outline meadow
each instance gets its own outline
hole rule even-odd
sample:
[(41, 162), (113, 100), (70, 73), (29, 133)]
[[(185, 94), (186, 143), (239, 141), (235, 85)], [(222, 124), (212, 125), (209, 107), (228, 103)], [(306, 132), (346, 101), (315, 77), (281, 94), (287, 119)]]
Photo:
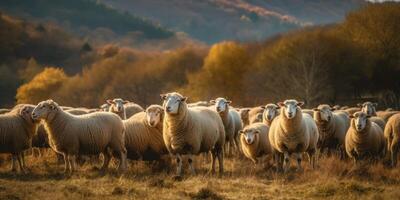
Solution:
[(49, 151), (39, 157), (27, 156), (26, 160), (29, 170), (27, 174), (9, 172), (9, 161), (3, 161), (0, 167), (0, 199), (150, 199), (283, 199), (397, 199), (400, 195), (400, 168), (389, 169), (381, 163), (369, 164), (362, 167), (354, 167), (352, 161), (348, 160), (342, 161), (335, 157), (322, 156), (319, 160), (317, 169), (312, 170), (307, 162), (303, 162), (304, 172), (295, 172), (294, 168), (287, 174), (277, 173), (274, 167), (267, 163), (255, 165), (250, 161), (239, 156), (227, 157), (225, 161), (225, 172), (222, 177), (208, 175), (208, 163), (203, 156), (198, 156), (195, 162), (197, 171), (196, 175), (185, 174), (183, 180), (174, 179), (175, 165), (160, 166), (154, 163), (130, 162), (129, 171), (120, 177), (114, 167), (110, 165), (110, 170), (104, 174), (100, 173), (98, 169), (100, 164), (83, 164), (75, 174), (68, 176), (63, 174), (63, 164), (58, 164), (53, 152)]

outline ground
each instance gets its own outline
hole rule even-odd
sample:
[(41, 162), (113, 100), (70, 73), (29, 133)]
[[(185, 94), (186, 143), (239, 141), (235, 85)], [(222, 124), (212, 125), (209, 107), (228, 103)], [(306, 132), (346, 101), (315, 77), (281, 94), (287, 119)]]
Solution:
[(264, 164), (255, 165), (247, 159), (237, 156), (233, 158), (226, 158), (225, 165), (226, 171), (222, 177), (207, 175), (208, 163), (201, 155), (196, 160), (197, 175), (190, 175), (186, 174), (182, 181), (173, 179), (174, 167), (159, 169), (158, 165), (140, 162), (131, 164), (128, 172), (120, 177), (112, 165), (108, 173), (103, 174), (98, 171), (99, 165), (84, 164), (73, 176), (67, 176), (62, 173), (64, 167), (58, 164), (52, 152), (47, 152), (42, 157), (26, 156), (29, 173), (25, 174), (19, 173), (15, 174), (9, 171), (9, 161), (4, 160), (0, 166), (0, 199), (107, 199), (247, 199), (394, 199), (398, 199), (400, 195), (400, 168), (390, 169), (380, 163), (371, 164), (366, 167), (354, 167), (350, 160), (342, 161), (334, 157), (328, 158), (324, 156), (318, 160), (318, 169), (311, 170), (307, 162), (303, 162), (304, 172), (297, 172), (293, 169), (287, 174), (276, 173), (274, 168)]

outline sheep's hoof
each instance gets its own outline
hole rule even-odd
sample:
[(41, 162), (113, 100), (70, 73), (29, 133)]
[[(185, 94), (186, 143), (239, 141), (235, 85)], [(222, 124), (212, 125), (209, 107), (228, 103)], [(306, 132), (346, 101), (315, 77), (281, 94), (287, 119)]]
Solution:
[(175, 175), (173, 178), (174, 181), (182, 181), (183, 180), (183, 176), (181, 175)]

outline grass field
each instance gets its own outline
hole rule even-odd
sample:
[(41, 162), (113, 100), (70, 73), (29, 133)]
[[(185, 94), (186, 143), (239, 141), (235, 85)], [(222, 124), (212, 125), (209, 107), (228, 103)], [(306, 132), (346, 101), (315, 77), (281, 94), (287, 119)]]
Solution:
[(114, 166), (110, 166), (109, 172), (102, 175), (98, 170), (99, 164), (95, 165), (85, 164), (72, 176), (66, 176), (62, 173), (63, 166), (57, 164), (55, 157), (52, 152), (47, 152), (41, 158), (30, 156), (26, 157), (29, 173), (25, 175), (20, 173), (16, 174), (9, 172), (10, 166), (8, 161), (2, 162), (0, 169), (0, 199), (148, 199), (280, 199), (400, 199), (400, 168), (389, 169), (380, 164), (375, 164), (368, 167), (354, 168), (351, 161), (341, 161), (334, 157), (320, 159), (316, 170), (310, 170), (308, 163), (303, 162), (304, 172), (297, 172), (293, 169), (287, 174), (276, 173), (274, 168), (267, 165), (255, 165), (246, 159), (237, 157), (233, 158), (226, 158), (225, 163), (226, 173), (220, 178), (207, 175), (208, 164), (202, 156), (196, 160), (197, 176), (185, 175), (183, 180), (177, 181), (173, 178), (175, 170), (174, 166), (160, 170), (156, 169), (155, 164), (143, 163), (132, 163), (128, 172), (121, 177), (117, 175)]

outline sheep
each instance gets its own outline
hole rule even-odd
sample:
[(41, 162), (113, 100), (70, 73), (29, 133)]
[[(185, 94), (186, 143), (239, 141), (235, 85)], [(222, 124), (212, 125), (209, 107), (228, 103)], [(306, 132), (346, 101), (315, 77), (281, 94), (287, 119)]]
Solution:
[(332, 108), (335, 110), (341, 110), (341, 106), (339, 105), (334, 105)]
[(315, 154), (319, 135), (317, 126), (312, 117), (308, 114), (302, 113), (300, 106), (304, 104), (303, 102), (299, 102), (295, 100), (285, 100), (287, 101), (277, 103), (281, 108), (282, 114), (277, 117), (272, 123), (270, 128), (269, 137), (272, 148), (273, 146), (273, 151), (277, 159), (278, 169), (282, 169), (282, 155), (284, 160), (283, 163), (284, 171), (287, 172), (290, 165), (290, 154), (294, 154), (297, 160), (298, 170), (302, 170), (301, 163), (301, 156), (304, 151), (309, 155), (311, 167), (315, 169)]
[(199, 102), (190, 103), (189, 102), (188, 107), (195, 107), (200, 106), (207, 107), (212, 105), (213, 104), (207, 101), (197, 101)]
[(385, 152), (385, 142), (384, 138), (383, 131), (377, 124), (369, 120), (370, 116), (365, 113), (361, 111), (359, 111), (350, 116), (351, 120), (351, 124), (349, 129), (346, 134), (345, 141), (345, 145), (346, 151), (348, 156), (353, 159), (355, 164), (358, 164), (359, 161), (365, 159), (369, 157), (375, 158), (379, 158), (383, 156)]
[(238, 133), (242, 128), (242, 124), (241, 119), (239, 114), (236, 110), (231, 107), (230, 108), (231, 101), (228, 100), (224, 98), (219, 97), (219, 98), (210, 101), (210, 103), (215, 104), (215, 109), (221, 118), (224, 126), (225, 128), (226, 144), (229, 144), (229, 155), (232, 155), (232, 151), (231, 153), (232, 148), (238, 149), (239, 142), (238, 139)]
[(242, 130), (240, 132), (240, 138), (242, 150), (245, 156), (250, 159), (256, 164), (258, 163), (258, 157), (260, 157), (266, 155), (271, 154), (272, 151), (268, 136), (269, 128), (266, 124), (262, 123), (254, 123), (252, 124), (247, 126)]
[(105, 103), (101, 105), (99, 109), (100, 109), (100, 111), (108, 112), (110, 108), (110, 104), (106, 103)]
[(302, 113), (304, 113), (309, 114), (312, 118), (314, 114), (314, 111), (311, 109), (302, 109)]
[(358, 107), (352, 107), (350, 108), (344, 109), (345, 112), (346, 110), (347, 114), (348, 112), (350, 116), (351, 115), (355, 113), (356, 112), (360, 111), (362, 109)]
[(379, 117), (385, 121), (386, 122), (392, 117), (390, 116), (396, 115), (394, 114), (400, 113), (399, 111), (377, 111), (376, 113), (378, 117)]
[(280, 113), (279, 106), (278, 106), (275, 104), (268, 104), (265, 106), (260, 107), (264, 109), (263, 116), (263, 123), (264, 123), (269, 127), (270, 127), (272, 122)]
[(377, 116), (376, 113), (376, 108), (378, 104), (377, 103), (373, 103), (368, 101), (369, 102), (365, 102), (361, 104), (362, 103), (357, 104), (357, 106), (361, 108), (361, 112), (362, 111), (368, 115), (371, 116)]
[(136, 104), (130, 102), (126, 100), (124, 100), (120, 98), (118, 98), (111, 100), (107, 100), (107, 102), (110, 106), (108, 111), (117, 114), (123, 120), (128, 118), (132, 116), (137, 113), (144, 111), (143, 108)]
[(350, 125), (350, 120), (349, 116), (346, 112), (340, 111), (333, 112), (335, 109), (326, 104), (323, 104), (313, 109), (314, 113), (313, 117), (318, 127), (319, 135), (318, 147), (322, 152), (327, 149), (329, 155), (331, 150), (340, 150), (340, 158), (342, 159), (344, 158), (345, 150), (344, 142), (346, 133)]
[(122, 120), (125, 128), (125, 144), (127, 151), (127, 159), (138, 160), (140, 159), (145, 160), (158, 160), (162, 154), (168, 154), (163, 138), (163, 128), (162, 130), (163, 116), (164, 112), (162, 107), (158, 105), (152, 105), (147, 108), (145, 112), (138, 113), (126, 120)]
[(250, 108), (241, 108), (236, 111), (238, 111), (242, 121), (242, 127), (244, 127), (248, 125), (249, 123), (249, 111), (252, 109)]
[(384, 136), (386, 140), (387, 144), (387, 149), (390, 154), (391, 158), (391, 164), (394, 168), (397, 164), (398, 154), (400, 138), (400, 114), (394, 114), (388, 121), (384, 130)]
[(77, 155), (97, 155), (103, 152), (104, 158), (104, 162), (102, 168), (103, 171), (107, 169), (111, 156), (109, 150), (112, 150), (113, 155), (119, 157), (120, 164), (118, 168), (120, 172), (124, 172), (126, 168), (126, 152), (124, 138), (124, 129), (122, 121), (116, 114), (104, 112), (100, 112), (76, 116), (62, 110), (54, 100), (47, 100), (39, 103), (34, 109), (32, 113), (32, 118), (35, 120), (41, 120), (45, 123), (45, 127), (49, 137), (49, 142), (52, 149), (59, 153), (63, 154), (65, 163), (65, 173), (73, 173), (75, 169), (75, 159)]
[(21, 172), (25, 173), (26, 171), (23, 152), (31, 147), (32, 138), (36, 131), (37, 127), (38, 121), (31, 118), (31, 114), (34, 109), (34, 105), (24, 105), (5, 114), (0, 115), (0, 153), (8, 153), (12, 154), (12, 165), (11, 170), (15, 172), (17, 170), (15, 162), (18, 160), (19, 166)]
[(4, 114), (9, 112), (12, 110), (3, 108), (1, 109), (0, 110), (0, 114)]
[(168, 151), (176, 157), (178, 166), (177, 167), (177, 177), (182, 176), (182, 154), (187, 154), (188, 158), (189, 168), (193, 175), (195, 172), (193, 165), (193, 154), (206, 153), (211, 151), (212, 154), (211, 173), (215, 173), (215, 161), (218, 157), (219, 165), (219, 171), (221, 175), (224, 171), (223, 158), (223, 148), (225, 141), (225, 133), (223, 123), (218, 113), (208, 108), (202, 107), (197, 107), (189, 108), (186, 102), (187, 98), (178, 93), (174, 92), (172, 93), (164, 94), (160, 95), (163, 100), (164, 115), (163, 134), (164, 141)]

